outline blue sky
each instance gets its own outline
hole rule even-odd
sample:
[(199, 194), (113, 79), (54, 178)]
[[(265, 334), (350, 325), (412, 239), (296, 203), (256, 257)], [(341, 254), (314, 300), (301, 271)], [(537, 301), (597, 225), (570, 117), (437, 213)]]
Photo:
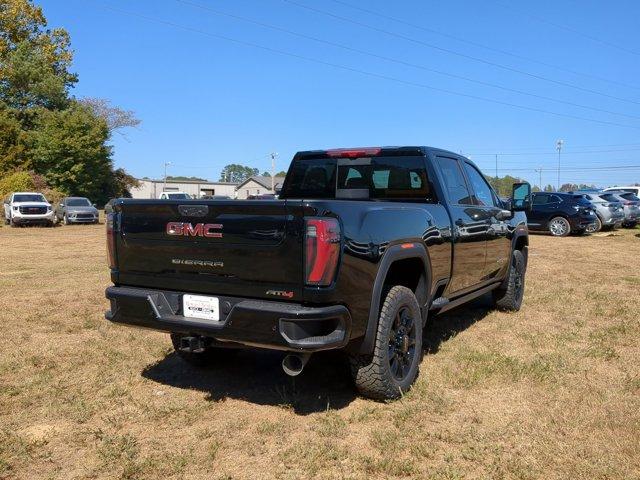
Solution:
[[(494, 175), (497, 151), (499, 174), (519, 175), (537, 184), (539, 176), (532, 169), (542, 167), (544, 184), (557, 182), (555, 140), (564, 139), (561, 182), (594, 183), (601, 186), (640, 181), (640, 168), (612, 168), (640, 164), (640, 2), (632, 1), (567, 0), (527, 2), (451, 0), (446, 2), (359, 0), (138, 0), (39, 0), (52, 27), (62, 26), (70, 32), (75, 55), (74, 69), (80, 76), (74, 95), (106, 98), (121, 107), (135, 111), (143, 125), (113, 139), (115, 164), (138, 176), (162, 177), (164, 162), (173, 162), (168, 171), (174, 175), (195, 175), (216, 180), (224, 164), (241, 163), (269, 170), (268, 152), (278, 152), (277, 170), (286, 169), (296, 150), (367, 145), (431, 145), (469, 154), (486, 173)], [(375, 11), (378, 16), (352, 7)]]

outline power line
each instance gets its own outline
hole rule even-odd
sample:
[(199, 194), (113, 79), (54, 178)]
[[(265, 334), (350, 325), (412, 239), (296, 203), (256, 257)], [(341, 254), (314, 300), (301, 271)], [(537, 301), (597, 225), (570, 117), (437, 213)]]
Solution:
[(609, 41), (601, 39), (592, 35), (580, 31), (571, 27), (553, 22), (543, 17), (521, 10), (514, 8), (510, 5), (499, 1), (495, 1), (496, 4), (500, 5), (504, 8), (508, 9), (520, 14), (534, 19), (541, 23), (547, 24), (559, 29), (565, 30), (590, 40), (615, 49), (634, 55), (640, 56), (640, 53)]
[[(568, 168), (563, 168), (562, 171), (565, 172), (597, 171), (622, 170), (640, 170), (640, 165), (626, 165), (622, 166), (594, 167)], [(538, 171), (540, 167), (531, 166), (533, 167), (498, 168), (497, 171)], [(545, 170), (550, 170), (556, 168), (551, 166), (545, 167), (541, 167)]]
[(299, 3), (294, 0), (283, 0), (286, 2), (301, 8), (333, 18), (365, 28), (380, 33), (404, 40), (446, 53), (464, 58), (505, 70), (559, 85), (621, 101), (640, 105), (640, 102), (633, 100), (612, 95), (596, 90), (594, 90), (577, 85), (553, 79), (521, 70), (516, 68), (501, 64), (432, 44), (401, 34), (387, 30), (362, 22), (345, 17), (320, 9)]
[[(640, 147), (640, 143), (628, 143), (624, 144), (616, 144), (594, 145), (578, 145), (573, 148), (595, 148), (618, 147), (625, 147), (629, 146)], [(513, 150), (539, 150), (548, 151), (548, 147), (513, 147)], [(486, 153), (492, 155), (496, 153), (493, 153), (500, 149), (478, 149), (472, 148), (471, 151), (476, 150), (478, 151), (483, 150), (486, 152), (482, 153), (475, 153), (475, 155), (482, 155)], [(535, 154), (535, 152), (531, 152), (531, 154)], [(619, 150), (622, 151), (627, 151), (625, 150)]]
[(301, 33), (290, 30), (285, 28), (237, 15), (221, 11), (208, 6), (186, 0), (174, 0), (178, 3), (195, 7), (216, 15), (234, 19), (291, 35), (360, 54), (405, 66), (407, 66), (449, 77), (509, 92), (536, 98), (594, 111), (636, 119), (640, 119), (640, 116), (618, 112), (581, 104), (511, 88), (480, 80), (444, 71), (382, 55)]
[(493, 47), (457, 36), (438, 30), (414, 23), (369, 9), (365, 8), (340, 0), (331, 0), (335, 3), (381, 18), (393, 21), (420, 30), (438, 35), (490, 51), (515, 58), (555, 69), (576, 75), (594, 79), (629, 88), (640, 90), (640, 87), (631, 85), (625, 83), (591, 74), (577, 71), (522, 55)]
[[(557, 152), (498, 152), (484, 153), (464, 152), (468, 155), (479, 156), (492, 156), (496, 155), (505, 156), (530, 156), (553, 155), (557, 155)], [(603, 150), (579, 151), (573, 151), (565, 152), (563, 149), (563, 155), (590, 154), (603, 153), (626, 152), (640, 151), (640, 147), (635, 149), (625, 149)]]
[(639, 126), (618, 123), (547, 110), (503, 101), (480, 96), (432, 86), (427, 84), (410, 81), (378, 73), (367, 71), (290, 52), (226, 36), (187, 26), (108, 6), (102, 5), (106, 10), (138, 18), (214, 38), (288, 57), (306, 61), (370, 77), (399, 83), (407, 86), (411, 86), (490, 103), (556, 116), (606, 125), (640, 130)]

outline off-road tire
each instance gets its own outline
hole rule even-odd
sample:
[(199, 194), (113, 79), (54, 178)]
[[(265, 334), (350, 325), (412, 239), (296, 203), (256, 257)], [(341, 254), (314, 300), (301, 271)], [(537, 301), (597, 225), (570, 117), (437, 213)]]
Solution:
[(524, 256), (520, 250), (514, 250), (512, 256), (512, 260), (509, 271), (509, 275), (505, 286), (502, 286), (492, 292), (495, 307), (500, 310), (507, 311), (516, 311), (520, 310), (522, 303), (525, 283), (526, 263)]
[[(379, 317), (376, 337), (373, 353), (369, 355), (350, 355), (350, 362), (351, 372), (356, 387), (361, 395), (378, 400), (386, 400), (399, 398), (410, 389), (418, 375), (419, 365), (422, 358), (422, 319), (419, 306), (413, 291), (403, 286), (394, 286), (387, 292)], [(392, 339), (390, 337), (393, 327), (397, 325), (398, 316), (404, 312), (411, 315), (413, 332), (413, 353), (407, 364), (407, 372), (402, 379), (396, 378), (392, 371), (390, 355)]]
[(67, 226), (70, 225), (70, 222), (66, 213), (65, 213), (63, 217), (63, 224)]
[(200, 353), (188, 352), (180, 350), (180, 339), (185, 335), (177, 333), (172, 333), (170, 336), (175, 351), (180, 358), (190, 365), (203, 368), (223, 360), (237, 353), (239, 349), (233, 348), (215, 346), (215, 341), (212, 340), (211, 344), (206, 347), (204, 351)]

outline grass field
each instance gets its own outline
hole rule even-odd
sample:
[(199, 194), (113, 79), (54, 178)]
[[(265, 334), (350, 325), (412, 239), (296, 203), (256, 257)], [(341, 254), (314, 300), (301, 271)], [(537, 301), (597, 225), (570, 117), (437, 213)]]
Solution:
[(112, 326), (102, 318), (107, 305), (103, 292), (109, 281), (105, 260), (104, 225), (53, 228), (0, 228), (0, 318), (2, 345), (0, 349), (0, 479), (144, 478), (341, 478), (640, 479), (640, 230), (620, 230), (620, 235), (559, 238), (532, 236), (524, 308), (514, 315), (490, 310), (485, 299), (430, 322), (425, 340), (428, 346), (416, 387), (399, 402), (379, 403), (356, 397), (339, 354), (315, 354), (302, 376), (293, 381), (281, 372), (279, 353), (244, 351), (232, 363), (198, 371), (184, 365), (171, 350), (168, 335)]

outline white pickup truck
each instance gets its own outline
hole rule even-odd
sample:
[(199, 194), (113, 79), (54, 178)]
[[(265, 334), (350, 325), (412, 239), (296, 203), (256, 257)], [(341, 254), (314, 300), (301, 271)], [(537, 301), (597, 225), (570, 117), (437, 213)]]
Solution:
[(54, 222), (54, 213), (51, 205), (46, 199), (43, 194), (34, 192), (16, 192), (7, 196), (4, 201), (4, 212), (5, 224), (13, 226), (28, 224), (39, 224), (49, 226), (53, 226)]

